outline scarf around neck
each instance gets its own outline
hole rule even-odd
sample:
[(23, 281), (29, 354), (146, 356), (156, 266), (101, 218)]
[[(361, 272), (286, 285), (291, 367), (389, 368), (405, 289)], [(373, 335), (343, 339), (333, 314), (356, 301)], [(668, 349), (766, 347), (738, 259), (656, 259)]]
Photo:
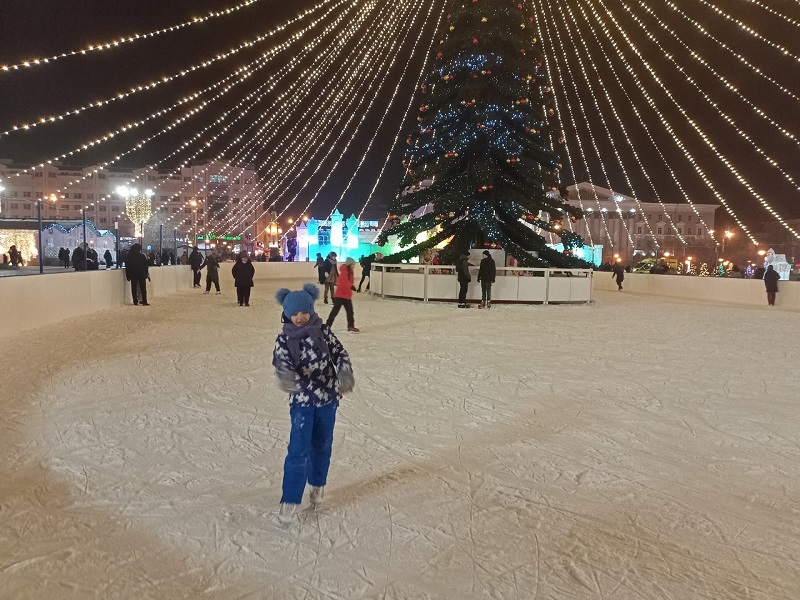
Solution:
[(327, 359), (330, 353), (325, 336), (321, 328), (323, 321), (315, 312), (311, 316), (309, 321), (302, 327), (298, 327), (289, 321), (284, 323), (283, 332), (287, 337), (287, 343), (294, 367), (297, 368), (300, 363), (302, 348), (302, 343), (304, 338), (311, 338), (314, 345), (323, 358)]

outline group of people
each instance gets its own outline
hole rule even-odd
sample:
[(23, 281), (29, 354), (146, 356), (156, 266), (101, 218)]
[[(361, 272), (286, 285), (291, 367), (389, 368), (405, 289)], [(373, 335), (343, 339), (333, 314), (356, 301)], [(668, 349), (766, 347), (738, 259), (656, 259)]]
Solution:
[[(323, 259), (318, 252), (315, 267), (318, 272), (318, 280), (324, 289), (324, 303), (328, 304), (330, 299), (333, 305), (332, 309), (326, 321), (328, 328), (332, 325), (341, 309), (345, 309), (348, 331), (356, 333), (360, 331), (355, 325), (355, 320), (352, 299), (353, 292), (360, 292), (365, 279), (369, 277), (369, 269), (362, 271), (362, 277), (358, 290), (354, 284), (354, 271), (355, 263), (354, 259), (348, 257), (342, 265), (338, 265), (336, 252), (330, 252), (327, 258)], [(362, 269), (365, 262), (364, 256), (362, 257)], [(373, 258), (367, 263), (371, 266)], [(368, 284), (366, 289), (370, 289)]]
[[(202, 270), (206, 268), (206, 279), (205, 294), (210, 294), (212, 283), (215, 288), (216, 294), (221, 294), (219, 272), (221, 265), (221, 258), (213, 252), (205, 257), (196, 245), (189, 254), (187, 262), (193, 273), (193, 288), (200, 288), (201, 274)], [(255, 269), (250, 259), (248, 252), (243, 250), (236, 257), (235, 263), (232, 269), (232, 274), (237, 292), (237, 301), (239, 307), (249, 307), (251, 290), (254, 285), (253, 281), (255, 273)]]
[(24, 261), (21, 253), (14, 243), (9, 248), (8, 254), (3, 253), (3, 263), (9, 265), (11, 269), (18, 269), (22, 266), (24, 266)]
[[(477, 279), (481, 284), (481, 301), (477, 308), (482, 309), (491, 309), (491, 287), (495, 283), (496, 275), (496, 264), (489, 251), (484, 249), (480, 264)], [(469, 266), (474, 266), (469, 261), (469, 252), (463, 252), (456, 262), (456, 272), (459, 285), (458, 308), (469, 308), (466, 298), (471, 277), (469, 270)]]

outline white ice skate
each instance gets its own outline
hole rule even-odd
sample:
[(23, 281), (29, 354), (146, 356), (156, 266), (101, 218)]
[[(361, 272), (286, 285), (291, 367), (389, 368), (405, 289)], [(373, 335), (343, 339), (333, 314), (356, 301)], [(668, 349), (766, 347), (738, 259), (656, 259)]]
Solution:
[(309, 497), (310, 503), (315, 506), (316, 506), (322, 503), (324, 495), (324, 486), (311, 486)]
[(289, 524), (294, 521), (298, 505), (289, 503), (280, 503), (280, 509), (278, 515), (278, 520), (283, 524)]

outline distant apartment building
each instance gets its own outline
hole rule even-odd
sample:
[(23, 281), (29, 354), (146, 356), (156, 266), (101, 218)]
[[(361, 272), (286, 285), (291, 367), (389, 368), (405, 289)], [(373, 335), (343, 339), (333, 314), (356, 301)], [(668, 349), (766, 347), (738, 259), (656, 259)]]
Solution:
[[(715, 213), (719, 206), (711, 204), (665, 203), (644, 202), (586, 182), (568, 186), (568, 204), (583, 209), (585, 217), (570, 226), (589, 244), (603, 246), (603, 261), (612, 262), (617, 253), (625, 263), (634, 262), (638, 257), (660, 255), (669, 252), (674, 256), (702, 256), (712, 254), (715, 243), (709, 232), (715, 228)], [(571, 225), (565, 223), (563, 227), (567, 228)]]
[[(136, 169), (102, 168), (97, 166), (75, 167), (55, 163), (42, 168), (0, 160), (0, 217), (11, 218), (36, 218), (37, 204), (41, 200), (45, 219), (52, 221), (81, 219), (83, 210), (99, 230), (112, 230), (117, 222), (121, 236), (133, 236), (134, 225), (126, 216), (125, 198), (116, 191), (122, 186), (133, 188), (140, 192), (152, 190), (153, 215), (159, 215), (169, 228), (175, 227), (184, 234), (194, 230), (202, 234), (214, 225), (244, 236), (248, 231), (255, 238), (256, 220), (263, 211), (263, 203), (259, 199), (257, 174), (252, 166), (238, 167), (219, 161), (195, 161), (189, 166), (175, 170), (144, 167)], [(227, 220), (234, 212), (238, 212), (237, 217)]]

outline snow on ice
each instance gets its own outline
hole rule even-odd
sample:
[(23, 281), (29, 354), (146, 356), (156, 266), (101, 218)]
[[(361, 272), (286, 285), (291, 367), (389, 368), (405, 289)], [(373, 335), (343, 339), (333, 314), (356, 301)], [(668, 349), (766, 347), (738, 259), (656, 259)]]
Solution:
[(358, 335), (346, 334), (343, 316), (333, 326), (353, 358), (358, 387), (340, 406), (326, 503), (315, 513), (304, 499), (296, 525), (282, 529), (275, 521), (289, 427), (287, 397), (275, 384), (269, 363), (280, 316), (273, 291), (289, 282), (259, 281), (255, 284), (252, 308), (238, 308), (230, 286), (218, 297), (194, 290), (156, 299), (150, 308), (123, 307), (5, 340), (1, 365), (0, 596), (5, 599), (447, 599), (800, 599), (800, 397), (794, 371), (798, 353), (796, 314), (600, 292), (593, 306), (499, 306), (483, 311), (355, 295)]

